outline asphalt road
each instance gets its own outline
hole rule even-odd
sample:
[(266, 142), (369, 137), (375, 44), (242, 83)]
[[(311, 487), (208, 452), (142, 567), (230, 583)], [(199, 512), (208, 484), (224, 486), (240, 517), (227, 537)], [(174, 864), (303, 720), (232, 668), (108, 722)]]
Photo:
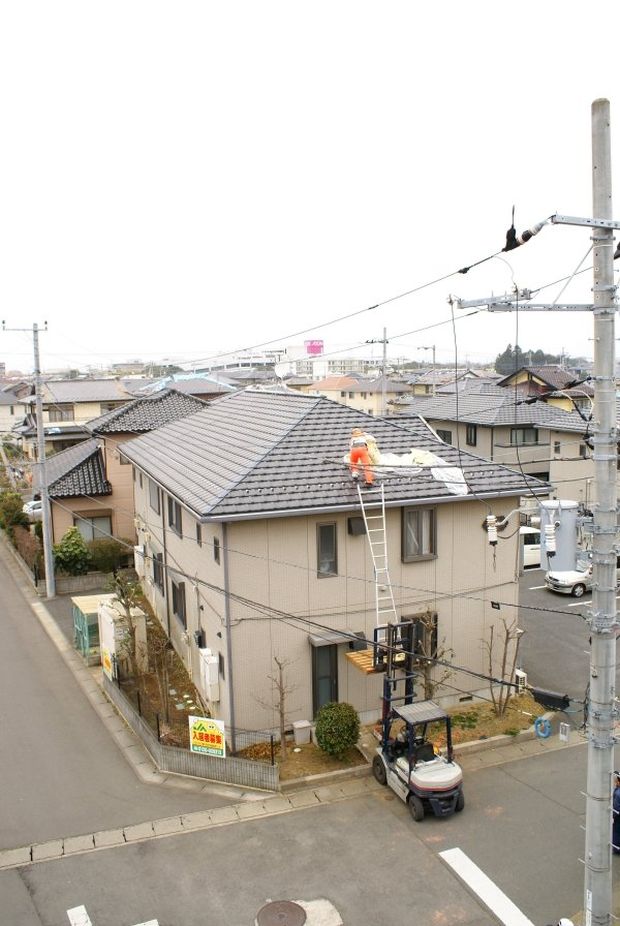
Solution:
[(230, 797), (194, 795), (140, 782), (103, 726), (30, 608), (4, 560), (7, 554), (3, 549), (0, 554), (0, 777), (2, 783), (0, 848), (9, 848), (72, 834), (76, 835), (153, 819), (180, 812), (204, 809), (230, 802)]
[[(569, 694), (573, 698), (582, 700), (588, 683), (590, 650), (589, 643), (589, 627), (585, 620), (591, 600), (590, 591), (581, 599), (555, 593), (544, 588), (544, 570), (527, 570), (520, 582), (519, 626), (526, 631), (521, 640), (520, 653), (522, 668), (527, 672), (529, 685)], [(576, 724), (581, 719), (577, 715), (572, 715)], [(574, 704), (571, 709), (580, 710), (580, 705)]]
[(277, 816), (105, 850), (3, 872), (0, 881), (5, 921), (17, 926), (67, 926), (66, 910), (84, 904), (94, 926), (131, 926), (156, 918), (160, 926), (201, 926), (218, 923), (228, 926), (251, 926), (260, 907), (272, 899), (311, 900), (326, 898), (336, 907), (346, 926), (402, 926), (407, 923), (447, 926), (491, 926), (497, 922), (444, 863), (438, 853), (459, 846), (537, 926), (557, 921), (560, 915), (572, 916), (582, 908), (583, 880), (583, 832), (585, 747), (576, 746), (466, 774), (466, 811), (442, 821), (431, 817), (416, 825), (404, 805), (387, 789), (333, 804), (326, 804)]

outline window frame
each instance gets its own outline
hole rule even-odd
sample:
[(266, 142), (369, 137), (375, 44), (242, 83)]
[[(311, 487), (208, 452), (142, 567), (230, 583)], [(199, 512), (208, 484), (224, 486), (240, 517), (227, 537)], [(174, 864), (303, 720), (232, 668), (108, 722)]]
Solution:
[[(524, 426), (520, 427), (512, 427), (510, 430), (510, 445), (513, 446), (525, 447), (530, 446), (538, 446), (539, 442), (538, 437), (538, 429), (530, 426)], [(526, 432), (531, 432), (534, 436), (534, 440), (526, 440), (525, 438)], [(515, 439), (520, 431), (524, 438), (520, 440)]]
[[(321, 579), (333, 577), (338, 575), (337, 523), (334, 520), (329, 522), (320, 522), (316, 524), (316, 544), (317, 566), (317, 578)], [(329, 529), (332, 531), (333, 543), (333, 556), (329, 562), (333, 562), (333, 569), (325, 570), (321, 570), (321, 561), (326, 562), (325, 554), (322, 557), (322, 534), (325, 529)]]
[(167, 504), (168, 526), (178, 537), (183, 537), (182, 526), (182, 509), (180, 503), (169, 494), (167, 497)]
[(160, 592), (163, 596), (165, 593), (165, 587), (163, 561), (163, 553), (153, 553), (152, 556), (153, 581), (154, 585)]
[(171, 609), (173, 614), (181, 624), (186, 631), (187, 627), (187, 615), (185, 591), (185, 582), (177, 582), (171, 578)]
[(452, 431), (445, 429), (436, 429), (437, 436), (447, 444), (452, 444)]
[(466, 445), (474, 447), (477, 446), (477, 425), (470, 423), (466, 425)]
[(219, 565), (221, 561), (221, 547), (220, 538), (214, 535), (213, 542), (213, 553), (214, 561)]
[(201, 524), (197, 522), (196, 525), (196, 542), (198, 547), (202, 547), (202, 533)]
[[(153, 480), (149, 478), (148, 495), (149, 506), (156, 514), (161, 515), (161, 494), (159, 486)], [(156, 500), (156, 504), (154, 504), (154, 500)]]
[[(437, 558), (437, 510), (435, 506), (406, 506), (401, 509), (401, 562), (408, 563), (432, 560)], [(419, 553), (408, 553), (407, 548), (408, 544), (407, 539), (408, 519), (410, 515), (415, 515), (420, 518), (426, 514), (429, 516), (430, 544), (429, 542), (430, 551)]]

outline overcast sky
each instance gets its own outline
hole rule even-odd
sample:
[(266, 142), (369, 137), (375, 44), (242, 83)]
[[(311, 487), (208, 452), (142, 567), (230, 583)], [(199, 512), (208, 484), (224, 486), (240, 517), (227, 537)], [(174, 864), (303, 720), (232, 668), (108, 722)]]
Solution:
[[(591, 102), (599, 96), (611, 99), (613, 164), (620, 163), (620, 103), (617, 41), (620, 18), (617, 0), (521, 2), (312, 2), (180, 2), (175, 1), (4, 2), (0, 16), (1, 125), (0, 222), (2, 316), (10, 328), (48, 322), (49, 332), (41, 338), (42, 368), (99, 365), (111, 360), (203, 361), (225, 351), (271, 341), (292, 344), (323, 338), (326, 352), (357, 346), (388, 332), (390, 356), (429, 360), (434, 344), (438, 362), (454, 362), (454, 339), (447, 300), (450, 293), (469, 299), (519, 287), (538, 287), (572, 273), (591, 245), (588, 230), (548, 225), (529, 245), (470, 271), (338, 324), (318, 326), (396, 296), (492, 254), (503, 246), (514, 203), (518, 231), (554, 213), (591, 216)], [(520, 314), (518, 340), (523, 348), (592, 355), (591, 316)], [(459, 360), (489, 360), (517, 337), (515, 316), (479, 314), (456, 323)], [(32, 369), (31, 336), (2, 333), (0, 355), (9, 368)], [(578, 276), (563, 298), (581, 302), (590, 299), (591, 272)], [(615, 169), (616, 215), (620, 215), (620, 187)], [(539, 295), (551, 302), (560, 289), (551, 287)]]

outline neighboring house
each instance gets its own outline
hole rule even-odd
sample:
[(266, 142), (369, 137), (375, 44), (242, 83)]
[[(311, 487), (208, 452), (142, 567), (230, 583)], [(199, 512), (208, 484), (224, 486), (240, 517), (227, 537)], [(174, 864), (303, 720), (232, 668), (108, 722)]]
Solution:
[[(348, 376), (332, 377), (312, 383), (309, 387), (303, 387), (299, 390), (310, 395), (321, 396), (373, 416), (377, 416), (388, 413), (392, 403), (396, 401), (402, 396), (411, 394), (411, 387), (405, 384), (381, 377), (370, 379), (353, 374)], [(386, 404), (384, 409), (384, 399)]]
[[(516, 399), (512, 389), (503, 389), (491, 394), (465, 394), (413, 399), (406, 406), (414, 417), (421, 414), (444, 442), (553, 484), (559, 497), (582, 501), (587, 508), (593, 501), (594, 462), (586, 440), (589, 436), (587, 422), (575, 411), (568, 412), (541, 401), (526, 402), (522, 396)], [(408, 417), (401, 413), (398, 418)]]
[(411, 384), (410, 390), (414, 396), (429, 395), (434, 395), (441, 387), (450, 385), (466, 379), (478, 378), (478, 373), (470, 369), (449, 370), (451, 369), (432, 369), (420, 374), (415, 374), (407, 378)]
[[(376, 623), (374, 574), (355, 484), (344, 461), (352, 427), (371, 427), (382, 451), (405, 455), (412, 447), (438, 454), (442, 461), (433, 472), (428, 466), (381, 469), (385, 494), (388, 559), (398, 615), (421, 624), (422, 615), (431, 614), (437, 639), (453, 652), (454, 665), (487, 675), (489, 663), (481, 640), (504, 618), (513, 621), (518, 600), (518, 530), (492, 548), (483, 525), (489, 512), (501, 517), (514, 511), (526, 490), (547, 496), (549, 487), (506, 468), (440, 443), (422, 420), (375, 419), (320, 397), (248, 391), (222, 398), (197, 413), (122, 445), (119, 450), (133, 464), (136, 517), (139, 537), (136, 562), (146, 595), (214, 715), (236, 728), (277, 728), (274, 658), (286, 660), (286, 685), (291, 686), (286, 721), (309, 720), (329, 700), (349, 701), (366, 721), (378, 717), (381, 676), (364, 674), (347, 657), (356, 647), (350, 635), (372, 640)], [(456, 669), (436, 696), (451, 703), (488, 689), (479, 679)], [(446, 464), (462, 468), (468, 489), (464, 496), (453, 495), (442, 477)], [(218, 675), (206, 678), (206, 655), (217, 657)], [(365, 495), (377, 514), (381, 489)]]
[(548, 404), (570, 411), (576, 408), (589, 413), (592, 407), (594, 388), (585, 382), (581, 382), (575, 374), (556, 365), (548, 365), (537, 367), (522, 367), (499, 380), (497, 385), (506, 389), (510, 389), (521, 397), (525, 396), (544, 399)]
[[(56, 454), (46, 461), (46, 478), (49, 495), (53, 543), (58, 543), (69, 528), (76, 526), (86, 541), (119, 534), (115, 531), (117, 515), (112, 499), (112, 486), (106, 477), (103, 456), (99, 442), (94, 439), (89, 439)], [(33, 464), (33, 490), (36, 496), (40, 491), (40, 464)]]
[(149, 388), (148, 392), (155, 392), (166, 388), (207, 401), (212, 401), (217, 398), (235, 391), (236, 387), (225, 381), (219, 379), (215, 376), (174, 374), (159, 381)]
[[(120, 443), (202, 409), (205, 404), (199, 400), (168, 389), (155, 395), (139, 398), (86, 424), (87, 434), (93, 436), (76, 445), (49, 458), (46, 462), (46, 473), (50, 502), (54, 542), (58, 542), (69, 527), (77, 526), (86, 539), (111, 536), (134, 543), (136, 535), (134, 520), (132, 470), (117, 450)], [(35, 463), (35, 495), (39, 477)]]
[[(88, 437), (88, 433), (84, 427), (85, 423), (132, 400), (134, 395), (123, 382), (115, 379), (85, 380), (46, 381), (42, 387), (42, 398), (46, 453), (55, 453), (75, 444)], [(24, 452), (32, 460), (36, 459), (37, 430), (35, 416), (35, 396), (30, 396), (31, 411), (24, 425), (20, 430)]]
[(29, 397), (19, 397), (11, 390), (0, 390), (0, 433), (4, 435), (9, 435), (13, 431), (15, 427), (21, 425), (29, 411), (30, 407), (30, 401)]

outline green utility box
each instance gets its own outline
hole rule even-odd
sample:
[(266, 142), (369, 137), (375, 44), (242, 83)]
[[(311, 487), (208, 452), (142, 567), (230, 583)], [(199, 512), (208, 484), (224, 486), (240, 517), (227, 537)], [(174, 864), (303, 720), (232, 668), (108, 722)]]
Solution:
[(83, 656), (86, 665), (91, 666), (101, 664), (98, 616), (99, 603), (107, 602), (114, 598), (114, 593), (72, 597), (73, 633), (74, 648)]

